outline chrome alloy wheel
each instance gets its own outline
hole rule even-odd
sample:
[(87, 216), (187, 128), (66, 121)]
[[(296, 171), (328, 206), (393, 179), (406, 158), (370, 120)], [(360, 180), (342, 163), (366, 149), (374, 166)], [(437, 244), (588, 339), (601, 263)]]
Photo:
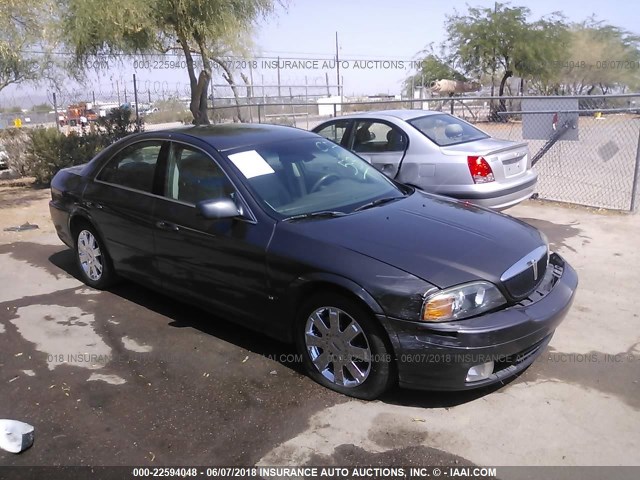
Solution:
[(98, 243), (94, 235), (89, 230), (83, 230), (79, 233), (78, 238), (77, 253), (81, 267), (87, 277), (93, 281), (99, 281), (102, 275), (103, 269), (102, 257)]
[(371, 348), (363, 330), (356, 320), (343, 310), (333, 307), (325, 306), (317, 309), (307, 318), (304, 337), (305, 347), (314, 366), (327, 380), (339, 386), (348, 387), (355, 387), (362, 384), (368, 377), (371, 371)]

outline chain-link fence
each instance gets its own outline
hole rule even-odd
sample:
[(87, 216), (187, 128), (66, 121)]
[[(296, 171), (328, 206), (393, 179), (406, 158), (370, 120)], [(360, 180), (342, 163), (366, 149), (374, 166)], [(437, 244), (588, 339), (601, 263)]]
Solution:
[(172, 122), (191, 121), (188, 107), (190, 100), (190, 85), (180, 82), (174, 83), (158, 81), (135, 81), (133, 77), (111, 81), (107, 84), (89, 85), (75, 85), (70, 82), (68, 86), (54, 91), (48, 90), (37, 90), (27, 94), (19, 92), (8, 92), (4, 91), (0, 93), (0, 128), (42, 126), (49, 127), (59, 125), (63, 127), (74, 127), (79, 123), (81, 117), (87, 117), (90, 122), (101, 116), (106, 116), (111, 109), (118, 107), (128, 107), (141, 118), (147, 118), (151, 124)]
[(220, 106), (212, 109), (212, 116), (215, 121), (237, 120), (290, 125), (310, 129), (330, 118), (357, 112), (408, 108), (440, 111), (451, 113), (472, 123), (494, 137), (528, 143), (531, 157), (539, 176), (536, 193), (539, 198), (616, 210), (633, 210), (637, 204), (640, 161), (640, 94), (625, 95), (526, 97), (462, 97), (396, 100), (338, 102), (334, 99), (320, 99), (313, 103), (263, 103), (235, 106)]
[[(41, 126), (48, 127), (59, 125), (66, 131), (73, 131), (83, 116), (91, 121), (100, 116), (104, 116), (114, 107), (128, 107), (153, 130), (174, 123), (190, 123), (192, 118), (189, 108), (191, 100), (191, 88), (188, 83), (138, 79), (134, 76), (111, 79), (106, 83), (79, 85), (71, 81), (54, 90), (37, 90), (27, 93), (0, 91), (0, 128)], [(207, 94), (213, 122), (236, 121), (249, 122), (260, 121), (256, 105), (275, 105), (282, 104), (287, 107), (265, 109), (263, 121), (279, 116), (290, 117), (292, 113), (302, 113), (298, 105), (307, 106), (327, 101), (338, 102), (342, 100), (340, 86), (330, 83), (328, 76), (303, 77), (298, 83), (286, 84), (268, 84), (260, 80), (253, 84), (249, 77), (243, 76), (246, 83), (211, 83)]]
[[(395, 96), (359, 97), (344, 97), (340, 86), (330, 84), (328, 76), (323, 79), (305, 79), (294, 85), (267, 85), (248, 81), (243, 84), (211, 84), (209, 98), (209, 117), (214, 124), (234, 121), (282, 124), (309, 129), (328, 119), (356, 112), (395, 109), (435, 110), (451, 113), (474, 124), (494, 137), (528, 142), (532, 159), (539, 174), (537, 194), (540, 198), (610, 209), (633, 210), (638, 201), (640, 125), (640, 94), (536, 97), (486, 97), (474, 96), (438, 97), (400, 100)], [(126, 105), (144, 122), (147, 131), (191, 122), (189, 84), (131, 79), (116, 80), (107, 85), (75, 88), (56, 92), (39, 92), (40, 97), (0, 94), (0, 128), (15, 126), (59, 126), (64, 132), (73, 131), (82, 117), (91, 120), (105, 115), (114, 107)]]
[(557, 97), (509, 97), (500, 101), (488, 99), (462, 100), (454, 107), (454, 113), (475, 123), (492, 136), (528, 143), (532, 161), (539, 174), (537, 193), (540, 198), (603, 208), (622, 210), (634, 210), (638, 187), (638, 164), (640, 160), (640, 95), (636, 94), (621, 95)]

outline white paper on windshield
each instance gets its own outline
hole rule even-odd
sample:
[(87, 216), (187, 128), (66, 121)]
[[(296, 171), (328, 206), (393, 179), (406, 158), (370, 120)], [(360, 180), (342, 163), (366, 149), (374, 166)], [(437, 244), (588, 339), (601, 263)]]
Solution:
[(247, 179), (271, 173), (275, 173), (271, 166), (266, 161), (256, 150), (251, 150), (229, 155), (229, 158)]

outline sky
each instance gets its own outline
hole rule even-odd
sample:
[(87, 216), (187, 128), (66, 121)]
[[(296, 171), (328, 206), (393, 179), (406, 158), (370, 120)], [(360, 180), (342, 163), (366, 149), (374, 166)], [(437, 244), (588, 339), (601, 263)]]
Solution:
[[(288, 94), (288, 85), (309, 85), (308, 94), (326, 95), (326, 73), (332, 85), (337, 83), (335, 67), (331, 64), (322, 65), (324, 60), (331, 62), (335, 54), (335, 36), (337, 31), (339, 40), (339, 54), (342, 66), (340, 73), (344, 85), (343, 92), (347, 96), (378, 93), (399, 94), (402, 88), (402, 81), (412, 72), (410, 62), (418, 58), (418, 53), (431, 43), (438, 45), (445, 39), (444, 23), (447, 15), (466, 12), (467, 2), (458, 1), (378, 0), (359, 1), (339, 0), (323, 0), (319, 3), (308, 0), (289, 0), (289, 5), (261, 24), (254, 36), (256, 68), (251, 71), (254, 84), (277, 85), (278, 70), (269, 61), (277, 60), (314, 59), (318, 62), (281, 68), (280, 75), (283, 96)], [(534, 19), (559, 10), (571, 21), (579, 22), (594, 14), (599, 19), (631, 31), (639, 32), (640, 2), (616, 0), (548, 0), (526, 1), (520, 0), (510, 4), (530, 7)], [(164, 70), (153, 68), (136, 69), (139, 88), (157, 92), (166, 89), (188, 95), (188, 76), (183, 68)], [(92, 85), (84, 88), (113, 94), (117, 87), (122, 96), (124, 83), (131, 93), (133, 65), (109, 65), (109, 69), (102, 69), (89, 75)], [(22, 96), (31, 100), (32, 104), (49, 96), (45, 88), (22, 87), (0, 92), (0, 104), (23, 102)], [(468, 5), (493, 7), (494, 1), (471, 0)], [(273, 87), (265, 90), (266, 94), (276, 95), (277, 89)], [(220, 85), (225, 81), (217, 74), (213, 82)], [(254, 90), (256, 95), (261, 95), (259, 87)]]
[[(281, 12), (260, 29), (256, 41), (263, 55), (302, 56), (316, 56), (320, 53), (334, 56), (335, 48), (335, 31), (339, 32), (339, 56), (346, 59), (366, 58), (373, 59), (412, 59), (430, 43), (439, 44), (445, 39), (444, 21), (447, 15), (466, 11), (467, 5), (493, 7), (494, 1), (473, 0), (466, 2), (461, 1), (377, 0), (362, 1), (326, 0), (319, 2), (293, 0), (286, 12)], [(527, 6), (532, 12), (532, 17), (537, 18), (559, 10), (571, 21), (581, 21), (594, 14), (600, 19), (631, 31), (639, 31), (640, 2), (615, 0), (537, 0), (533, 1), (513, 1), (510, 5)], [(343, 69), (345, 94), (366, 92), (371, 93), (385, 92), (398, 93), (408, 72), (397, 68), (385, 68), (385, 64), (373, 69), (353, 70), (353, 62), (350, 69)], [(304, 81), (304, 73), (294, 70), (281, 73), (281, 80), (285, 76)], [(317, 72), (315, 76), (324, 77), (324, 72)]]

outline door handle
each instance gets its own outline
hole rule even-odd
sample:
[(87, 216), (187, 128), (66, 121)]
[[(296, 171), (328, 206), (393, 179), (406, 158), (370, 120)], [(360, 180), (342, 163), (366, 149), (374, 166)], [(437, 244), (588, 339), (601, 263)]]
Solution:
[(175, 224), (170, 222), (164, 221), (159, 221), (156, 223), (156, 227), (163, 230), (172, 231), (178, 231), (179, 229), (178, 225)]
[(104, 207), (99, 203), (89, 201), (85, 203), (87, 207), (90, 208), (102, 209)]

